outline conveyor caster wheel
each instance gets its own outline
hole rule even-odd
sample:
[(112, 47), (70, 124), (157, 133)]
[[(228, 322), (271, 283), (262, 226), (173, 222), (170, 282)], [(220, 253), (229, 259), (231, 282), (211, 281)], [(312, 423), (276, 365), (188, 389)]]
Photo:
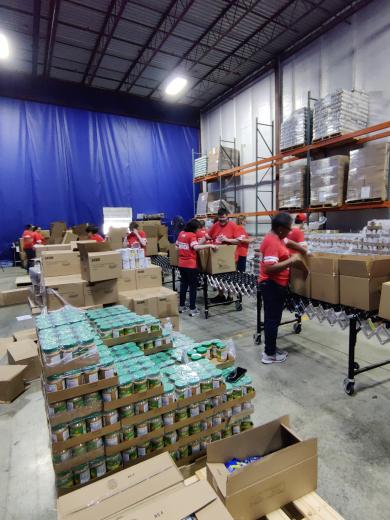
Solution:
[(355, 362), (354, 363), (354, 368), (355, 370), (359, 370), (360, 368), (360, 367), (359, 363)]
[(295, 333), (296, 334), (300, 334), (302, 330), (302, 326), (301, 323), (296, 323), (295, 325), (294, 323), (293, 329)]
[(235, 306), (236, 311), (242, 311), (242, 304), (241, 302), (237, 302), (236, 301)]
[(351, 396), (354, 394), (355, 382), (348, 379), (345, 379), (344, 382), (344, 390), (347, 395)]
[(257, 333), (256, 332), (253, 336), (254, 344), (256, 345), (260, 345), (261, 343), (261, 335)]

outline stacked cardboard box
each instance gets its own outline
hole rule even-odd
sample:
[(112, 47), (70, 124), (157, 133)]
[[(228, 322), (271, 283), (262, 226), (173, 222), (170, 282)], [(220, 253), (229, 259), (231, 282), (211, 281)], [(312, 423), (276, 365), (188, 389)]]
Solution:
[(350, 166), (348, 174), (347, 196), (345, 201), (350, 202), (360, 200), (373, 199), (388, 200), (389, 157), (390, 143), (373, 143), (360, 149), (351, 151), (350, 154)]
[(368, 126), (368, 114), (369, 104), (368, 95), (364, 92), (354, 90), (350, 91), (340, 89), (325, 97), (315, 101), (313, 115), (313, 140), (319, 140), (337, 134), (343, 134), (355, 131), (364, 128)]
[(240, 152), (236, 149), (220, 145), (216, 147), (212, 148), (212, 150), (208, 152), (208, 159), (207, 172), (212, 173), (224, 170), (227, 170), (240, 165)]
[(311, 161), (310, 168), (310, 206), (317, 206), (328, 205), (335, 206), (340, 205), (344, 202), (344, 197), (349, 160), (348, 156), (338, 155), (335, 156)]
[(139, 226), (145, 233), (148, 241), (147, 246), (145, 252), (146, 256), (152, 256), (157, 255), (159, 251), (167, 251), (168, 230), (167, 226), (163, 225), (160, 220), (150, 220), (148, 221), (138, 221)]
[(298, 160), (284, 165), (280, 172), (279, 181), (279, 205), (280, 209), (296, 208), (300, 208), (304, 207), (305, 200), (304, 199), (305, 192), (304, 188), (305, 184), (305, 179), (307, 168), (305, 160)]
[(281, 145), (280, 143), (281, 150), (302, 146), (309, 143), (308, 138), (311, 134), (311, 130), (308, 129), (310, 118), (309, 120), (310, 113), (308, 107), (303, 107), (293, 112), (290, 117), (283, 121), (281, 127)]

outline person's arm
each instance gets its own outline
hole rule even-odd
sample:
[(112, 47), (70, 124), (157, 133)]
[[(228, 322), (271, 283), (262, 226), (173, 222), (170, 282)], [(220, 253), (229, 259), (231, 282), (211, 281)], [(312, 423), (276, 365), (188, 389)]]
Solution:
[(289, 258), (283, 261), (271, 264), (265, 264), (264, 267), (265, 273), (268, 274), (276, 273), (282, 271), (297, 262), (300, 261), (299, 256), (298, 254), (294, 254)]
[(286, 242), (286, 246), (290, 249), (292, 249), (304, 255), (308, 254), (307, 253), (307, 247), (306, 247), (302, 244), (300, 244), (289, 239), (287, 239)]
[(253, 243), (256, 239), (253, 237), (248, 237), (240, 239), (239, 238), (239, 242), (244, 244), (248, 244)]
[(222, 235), (221, 236), (221, 241), (224, 243), (233, 245), (237, 245), (241, 242), (240, 241), (238, 238), (234, 238), (230, 239)]
[(217, 245), (213, 244), (200, 244), (198, 243), (193, 245), (192, 244), (192, 248), (196, 251), (206, 249), (211, 249), (215, 250), (219, 247)]
[(147, 245), (147, 241), (146, 236), (144, 237), (142, 237), (140, 233), (139, 233), (137, 229), (134, 229), (133, 232), (136, 236), (138, 239), (138, 240), (142, 246), (146, 246)]
[(205, 244), (207, 240), (206, 235), (200, 238), (198, 238), (198, 244), (200, 245)]

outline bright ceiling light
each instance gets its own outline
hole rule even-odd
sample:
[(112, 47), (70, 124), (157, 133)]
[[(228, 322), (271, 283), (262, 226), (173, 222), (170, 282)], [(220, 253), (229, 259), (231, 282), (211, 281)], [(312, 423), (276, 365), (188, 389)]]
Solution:
[(5, 35), (0, 33), (0, 59), (7, 59), (9, 56), (9, 50), (8, 41)]
[(166, 87), (165, 92), (168, 95), (174, 96), (183, 90), (187, 83), (187, 79), (186, 79), (182, 77), (176, 77), (170, 81)]

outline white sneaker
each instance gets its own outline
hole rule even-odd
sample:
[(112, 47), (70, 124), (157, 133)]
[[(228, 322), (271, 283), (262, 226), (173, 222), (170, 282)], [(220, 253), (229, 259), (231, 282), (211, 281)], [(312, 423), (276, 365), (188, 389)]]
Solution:
[(261, 362), (264, 364), (281, 363), (287, 360), (287, 354), (285, 353), (281, 353), (277, 351), (275, 355), (271, 356), (267, 355), (264, 351), (262, 354)]
[(284, 356), (288, 357), (288, 352), (283, 350), (278, 350), (277, 348), (276, 353), (280, 355), (286, 355)]
[(188, 310), (190, 309), (186, 306), (179, 306), (179, 313), (181, 314), (187, 311)]
[(196, 309), (190, 310), (189, 315), (190, 316), (192, 317), (200, 315), (200, 313), (199, 309), (195, 308)]

